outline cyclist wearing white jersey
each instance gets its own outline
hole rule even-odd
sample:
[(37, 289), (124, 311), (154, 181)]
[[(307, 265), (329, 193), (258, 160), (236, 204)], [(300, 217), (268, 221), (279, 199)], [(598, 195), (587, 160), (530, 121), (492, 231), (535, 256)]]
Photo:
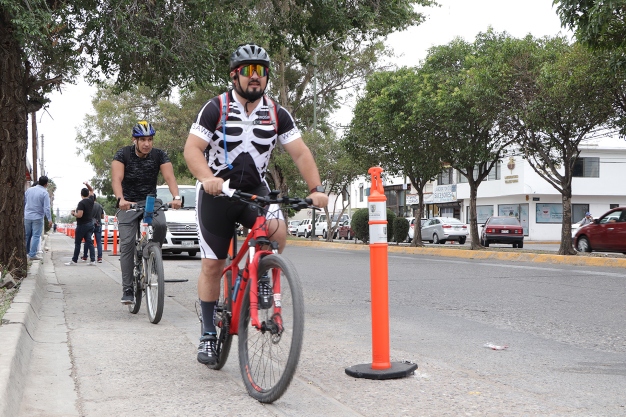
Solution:
[[(271, 154), (278, 140), (292, 158), (311, 191), (310, 197), (316, 207), (325, 207), (329, 198), (323, 191), (318, 170), (312, 154), (302, 139), (298, 128), (289, 112), (264, 95), (270, 72), (270, 58), (264, 48), (254, 44), (245, 44), (239, 46), (230, 58), (230, 75), (233, 87), (226, 93), (212, 99), (203, 106), (191, 128), (185, 146), (184, 155), (190, 171), (197, 179), (197, 225), (201, 249), (202, 264), (198, 282), (198, 291), (203, 319), (204, 333), (200, 339), (197, 360), (205, 364), (214, 364), (216, 360), (215, 351), (216, 331), (213, 320), (215, 304), (219, 297), (220, 280), (235, 222), (251, 228), (256, 218), (256, 211), (250, 210), (248, 205), (214, 197), (220, 194), (225, 180), (230, 180), (230, 187), (259, 195), (268, 195), (269, 189), (265, 177)], [(286, 243), (286, 224), (277, 217), (269, 220), (269, 229), (273, 239), (279, 243), (279, 251), (283, 250)]]

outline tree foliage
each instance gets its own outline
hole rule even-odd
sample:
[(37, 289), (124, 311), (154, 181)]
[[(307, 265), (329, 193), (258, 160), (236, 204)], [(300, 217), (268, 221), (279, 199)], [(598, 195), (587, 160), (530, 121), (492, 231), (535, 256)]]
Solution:
[(563, 207), (562, 236), (559, 254), (574, 254), (571, 242), (571, 209), (572, 181), (574, 164), (580, 152), (579, 146), (594, 130), (606, 125), (614, 115), (612, 92), (616, 89), (608, 61), (579, 44), (570, 44), (562, 37), (538, 39), (529, 37), (519, 41), (516, 67), (519, 73), (517, 85), (511, 96), (511, 117), (516, 123), (520, 150), (537, 174), (553, 186), (562, 196)]

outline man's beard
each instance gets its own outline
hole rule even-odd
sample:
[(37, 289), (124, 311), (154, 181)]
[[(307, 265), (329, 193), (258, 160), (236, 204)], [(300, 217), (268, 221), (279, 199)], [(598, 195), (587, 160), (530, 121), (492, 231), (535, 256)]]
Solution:
[(259, 90), (247, 91), (243, 91), (240, 86), (238, 93), (249, 102), (253, 102), (257, 100), (263, 96), (264, 92), (264, 91), (259, 88)]

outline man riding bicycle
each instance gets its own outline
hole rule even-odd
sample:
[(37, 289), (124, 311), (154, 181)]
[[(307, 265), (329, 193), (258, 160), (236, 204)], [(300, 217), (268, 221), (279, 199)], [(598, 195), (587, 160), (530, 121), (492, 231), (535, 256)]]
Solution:
[[(323, 191), (318, 170), (312, 154), (302, 139), (298, 128), (289, 112), (264, 95), (270, 72), (270, 59), (265, 49), (254, 44), (245, 44), (239, 46), (230, 58), (230, 75), (233, 87), (226, 93), (213, 98), (203, 106), (191, 128), (185, 145), (184, 156), (190, 170), (197, 179), (197, 220), (202, 261), (198, 284), (198, 292), (203, 320), (203, 333), (198, 350), (197, 360), (204, 364), (216, 364), (214, 311), (220, 290), (220, 281), (235, 223), (239, 223), (248, 228), (253, 226), (257, 213), (246, 204), (215, 197), (220, 194), (225, 180), (230, 180), (230, 187), (258, 195), (269, 195), (269, 189), (264, 177), (272, 152), (278, 140), (292, 158), (311, 191), (310, 197), (316, 207), (325, 207), (329, 198)], [(268, 213), (269, 234), (279, 243), (279, 253), (285, 248), (287, 229), (281, 213)]]
[[(182, 206), (172, 164), (164, 151), (153, 147), (154, 128), (146, 121), (140, 121), (132, 129), (133, 145), (127, 146), (118, 150), (113, 159), (111, 169), (112, 187), (120, 209), (117, 217), (119, 226), (120, 246), (120, 264), (122, 273), (123, 295), (121, 300), (122, 304), (132, 304), (135, 296), (132, 285), (134, 262), (135, 238), (139, 224), (139, 218), (142, 214), (135, 211), (129, 211), (131, 204), (144, 204), (148, 195), (155, 195), (159, 171), (163, 176), (173, 197), (172, 208), (178, 209)], [(154, 240), (163, 243), (166, 235), (166, 224), (164, 216), (155, 216), (153, 220)], [(155, 210), (162, 204), (161, 200), (156, 200)]]

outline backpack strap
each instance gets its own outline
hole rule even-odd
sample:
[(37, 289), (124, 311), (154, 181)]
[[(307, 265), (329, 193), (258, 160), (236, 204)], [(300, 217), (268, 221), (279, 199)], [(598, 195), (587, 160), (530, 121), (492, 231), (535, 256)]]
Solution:
[(225, 165), (230, 169), (234, 168), (228, 161), (228, 150), (226, 138), (226, 122), (228, 114), (229, 106), (229, 101), (227, 92), (220, 94), (220, 121), (217, 127), (219, 129), (221, 123), (222, 132), (223, 136), (223, 144), (225, 155)]
[(269, 108), (270, 118), (271, 122), (274, 127), (275, 132), (278, 134), (278, 107), (272, 99), (265, 95), (264, 97), (265, 97), (267, 104)]

